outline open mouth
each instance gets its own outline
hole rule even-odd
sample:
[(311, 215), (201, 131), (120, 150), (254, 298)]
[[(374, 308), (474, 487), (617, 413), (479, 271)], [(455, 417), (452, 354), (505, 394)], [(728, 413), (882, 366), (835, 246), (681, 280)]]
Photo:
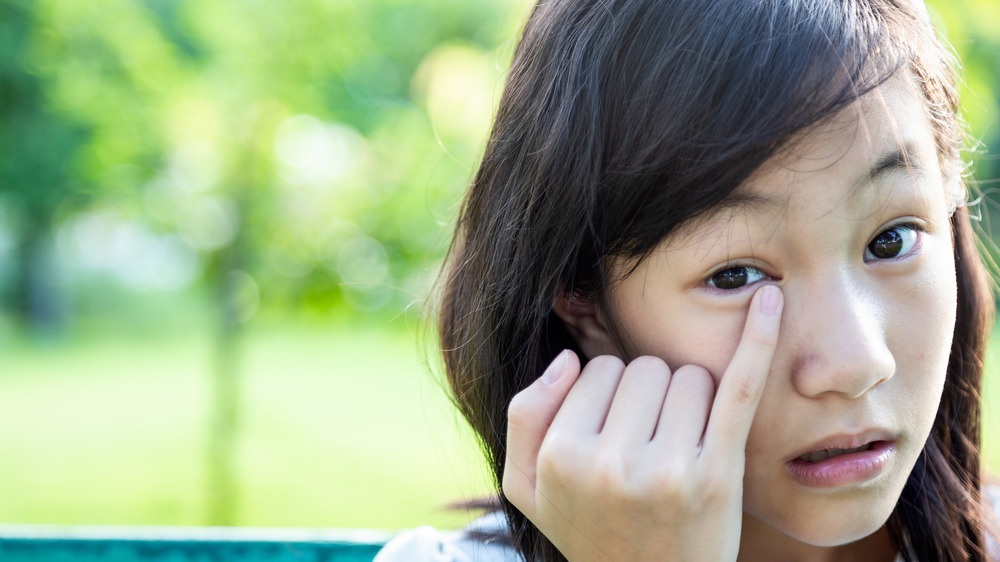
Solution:
[(787, 462), (787, 467), (791, 474), (800, 484), (815, 488), (834, 488), (854, 485), (871, 480), (884, 473), (892, 467), (895, 456), (896, 440), (887, 434), (867, 438), (869, 442), (854, 448), (836, 448), (830, 446), (855, 444), (861, 440), (832, 439), (812, 445), (814, 447), (831, 447), (813, 451), (793, 458)]
[(800, 460), (809, 463), (814, 463), (833, 457), (845, 454), (853, 453), (871, 450), (873, 443), (868, 443), (857, 448), (841, 449), (828, 449), (807, 453), (797, 458)]

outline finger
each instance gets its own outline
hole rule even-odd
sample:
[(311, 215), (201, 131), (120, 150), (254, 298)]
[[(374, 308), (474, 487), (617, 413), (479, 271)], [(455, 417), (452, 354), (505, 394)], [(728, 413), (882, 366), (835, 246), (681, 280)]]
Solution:
[(777, 341), (783, 302), (783, 297), (779, 288), (773, 285), (764, 285), (753, 297), (741, 340), (734, 355), (721, 380), (712, 408), (705, 434), (703, 452), (714, 462), (734, 461), (733, 456), (743, 457), (749, 431), (766, 382)]
[(533, 511), (535, 479), (538, 453), (546, 433), (570, 390), (578, 378), (580, 371), (579, 360), (573, 351), (565, 350), (554, 359), (542, 376), (515, 396), (508, 407), (508, 424), (506, 454), (502, 483), (503, 492), (512, 503), (527, 514)]
[(588, 362), (552, 422), (551, 427), (552, 432), (569, 432), (583, 436), (589, 435), (596, 437), (603, 427), (623, 373), (626, 367), (619, 358), (611, 356), (598, 356)]
[(671, 378), (670, 385), (656, 430), (654, 441), (671, 456), (684, 455), (691, 459), (695, 456), (704, 433), (715, 392), (715, 383), (710, 373), (704, 368), (694, 365), (685, 365), (674, 372)]
[(633, 360), (626, 368), (620, 381), (603, 428), (601, 432), (601, 439), (625, 448), (629, 448), (647, 444), (652, 438), (662, 411), (671, 379), (670, 371), (665, 362), (658, 358), (646, 356)]

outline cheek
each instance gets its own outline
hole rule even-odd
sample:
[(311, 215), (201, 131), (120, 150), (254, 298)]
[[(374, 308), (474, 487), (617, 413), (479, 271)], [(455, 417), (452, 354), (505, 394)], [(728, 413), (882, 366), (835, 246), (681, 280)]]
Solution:
[(922, 281), (914, 283), (905, 290), (906, 298), (897, 301), (896, 312), (898, 330), (894, 331), (892, 344), (896, 350), (898, 369), (897, 375), (906, 390), (904, 397), (905, 405), (900, 405), (900, 411), (910, 413), (913, 425), (922, 426), (928, 431), (936, 413), (947, 370), (956, 319), (957, 290), (953, 262), (949, 255), (940, 258)]
[(707, 309), (703, 307), (682, 307), (676, 307), (671, 315), (656, 315), (656, 322), (643, 322), (649, 328), (632, 332), (631, 338), (634, 344), (635, 355), (654, 355), (664, 360), (672, 370), (691, 363), (707, 369), (718, 384), (739, 344), (746, 318), (746, 309), (728, 310)]
[[(912, 361), (911, 368), (932, 363), (942, 367), (946, 366), (954, 333), (957, 302), (957, 284), (952, 245), (939, 238), (920, 273), (910, 278), (893, 291), (892, 306), (889, 311), (890, 325), (889, 333), (893, 347), (899, 350), (903, 361)], [(902, 375), (907, 371), (900, 369)]]

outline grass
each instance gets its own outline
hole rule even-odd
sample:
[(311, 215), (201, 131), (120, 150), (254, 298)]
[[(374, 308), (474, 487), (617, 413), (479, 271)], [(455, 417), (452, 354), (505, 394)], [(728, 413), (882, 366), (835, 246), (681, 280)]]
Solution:
[[(475, 444), (426, 367), (411, 334), (401, 330), (312, 326), (251, 331), (244, 342), (243, 430), (239, 446), (239, 525), (255, 526), (366, 527), (395, 529), (427, 524), (443, 527), (461, 526), (470, 516), (444, 508), (447, 503), (486, 494), (490, 486)], [(0, 481), (0, 522), (198, 525), (206, 521), (206, 438), (211, 350), (207, 334), (196, 331), (170, 338), (101, 338), (59, 345), (8, 344), (0, 349), (0, 454), (3, 477)], [(986, 461), (995, 474), (1000, 472), (1000, 380), (990, 374), (985, 393)]]
[[(450, 502), (487, 493), (486, 474), (470, 435), (465, 433), (416, 349), (413, 336), (402, 332), (314, 328), (250, 333), (244, 343), (243, 433), (239, 445), (239, 524), (254, 526), (313, 526), (403, 528), (425, 523), (454, 528), (469, 520), (468, 514), (443, 509)], [(206, 436), (211, 350), (203, 333), (167, 340), (114, 340), (55, 349), (19, 347), (0, 351), (0, 451), (4, 478), (0, 479), (0, 522), (192, 525), (206, 524)]]

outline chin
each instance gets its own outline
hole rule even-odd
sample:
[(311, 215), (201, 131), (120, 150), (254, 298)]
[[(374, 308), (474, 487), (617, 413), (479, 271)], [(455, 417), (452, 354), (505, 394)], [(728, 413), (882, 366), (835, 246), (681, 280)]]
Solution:
[(764, 513), (756, 514), (748, 510), (746, 514), (784, 535), (801, 543), (819, 547), (835, 547), (855, 542), (871, 535), (883, 527), (893, 511), (899, 494), (891, 490), (880, 489), (864, 491), (846, 496), (822, 498), (802, 498), (799, 506), (794, 501), (785, 503), (769, 514)]
[(855, 542), (871, 535), (880, 529), (888, 518), (888, 514), (884, 519), (871, 521), (869, 517), (865, 517), (865, 524), (860, 525), (855, 521), (842, 527), (821, 529), (819, 528), (796, 530), (801, 532), (797, 535), (793, 533), (786, 533), (792, 538), (803, 543), (819, 547), (833, 547), (840, 546)]

